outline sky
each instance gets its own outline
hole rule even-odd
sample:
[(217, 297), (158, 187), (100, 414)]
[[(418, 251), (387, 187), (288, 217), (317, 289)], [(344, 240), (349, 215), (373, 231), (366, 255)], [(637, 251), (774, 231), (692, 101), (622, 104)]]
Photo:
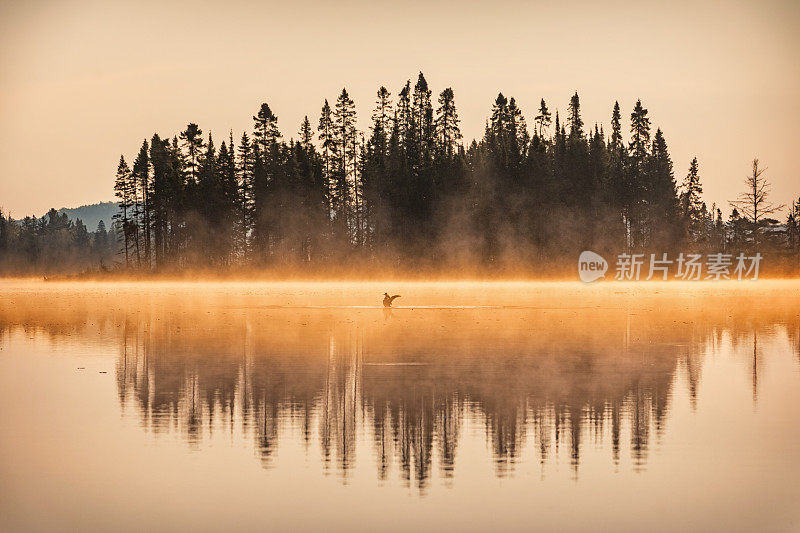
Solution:
[(356, 104), (361, 128), (366, 130), (378, 87), (385, 85), (395, 96), (404, 83), (422, 71), (435, 94), (452, 86), (466, 141), (481, 135), (497, 92), (515, 97), (531, 126), (540, 100), (563, 113), (573, 92), (579, 92), (585, 124), (608, 124), (615, 99), (621, 104), (626, 134), (635, 100), (640, 97), (655, 127), (663, 129), (680, 185), (694, 156), (698, 157), (705, 202), (721, 206), (726, 216), (756, 156), (766, 168), (775, 203), (788, 204), (800, 195), (800, 162), (797, 133), (800, 123), (800, 2), (787, 0), (739, 1), (471, 1), (293, 1), (152, 2), (0, 0), (0, 208), (18, 218), (30, 214), (40, 216), (50, 207), (71, 207), (113, 199), (113, 178), (121, 153), (131, 162), (143, 140), (155, 132), (171, 138), (192, 121), (220, 140), (252, 129), (252, 118), (263, 101), (270, 104), (285, 138), (295, 137), (305, 114), (316, 125), (324, 98), (333, 101), (345, 86)]

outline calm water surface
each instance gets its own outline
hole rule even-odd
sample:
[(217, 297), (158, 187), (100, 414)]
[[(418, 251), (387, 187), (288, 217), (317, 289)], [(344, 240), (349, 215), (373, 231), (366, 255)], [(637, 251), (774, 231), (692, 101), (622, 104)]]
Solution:
[[(800, 531), (800, 283), (784, 281), (666, 284), (478, 283), (196, 283), (84, 284), (2, 281), (0, 285), (0, 530), (160, 531), (269, 530), (366, 530), (757, 531)], [(402, 294), (391, 312), (379, 307), (383, 291)]]

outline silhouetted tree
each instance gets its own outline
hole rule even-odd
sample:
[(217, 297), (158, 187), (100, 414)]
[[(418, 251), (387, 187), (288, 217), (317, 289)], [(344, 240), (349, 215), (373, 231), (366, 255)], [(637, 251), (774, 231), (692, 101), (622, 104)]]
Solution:
[(115, 195), (118, 200), (120, 212), (113, 217), (119, 219), (123, 227), (122, 239), (124, 244), (123, 248), (126, 266), (130, 267), (130, 259), (129, 255), (130, 247), (132, 223), (131, 218), (131, 209), (134, 204), (135, 189), (135, 185), (132, 179), (131, 172), (122, 155), (118, 165), (114, 188)]
[(547, 136), (549, 127), (551, 123), (551, 114), (546, 105), (544, 99), (541, 99), (538, 113), (535, 118), (535, 134), (541, 138), (546, 138)]
[(459, 120), (454, 100), (454, 94), (451, 88), (447, 88), (441, 92), (438, 100), (439, 104), (435, 121), (440, 152), (447, 157), (452, 157), (458, 144), (462, 137), (459, 126)]
[(281, 136), (277, 126), (278, 117), (274, 115), (267, 103), (262, 103), (258, 113), (253, 118), (255, 123), (254, 130), (254, 136), (255, 142), (259, 144), (261, 153), (267, 153), (271, 147)]
[(358, 200), (358, 161), (356, 119), (355, 106), (344, 87), (337, 100), (333, 114), (332, 146), (335, 157), (332, 171), (331, 200), (333, 221), (334, 237), (342, 246), (357, 239), (355, 204)]
[(648, 228), (647, 243), (651, 249), (664, 251), (672, 247), (680, 241), (680, 231), (677, 189), (673, 173), (673, 166), (662, 131), (658, 128), (654, 137), (647, 167), (647, 180), (644, 193), (647, 208), (646, 215), (646, 227)]
[(698, 173), (699, 169), (697, 158), (695, 156), (690, 164), (689, 170), (683, 184), (680, 199), (682, 216), (684, 227), (690, 243), (697, 244), (701, 242), (704, 234), (703, 225), (706, 208), (701, 199), (703, 190)]
[(194, 123), (190, 123), (184, 131), (180, 133), (180, 138), (183, 143), (184, 167), (186, 174), (186, 181), (189, 186), (196, 185), (198, 180), (198, 172), (202, 150), (205, 145), (202, 136), (202, 130)]
[(768, 200), (771, 189), (771, 185), (763, 175), (767, 168), (759, 168), (759, 160), (755, 158), (752, 164), (752, 172), (745, 180), (746, 190), (738, 196), (738, 200), (729, 203), (738, 208), (748, 222), (748, 239), (752, 244), (753, 250), (758, 251), (760, 247), (762, 229), (777, 222), (768, 217), (780, 210), (785, 206), (774, 204)]
[(139, 206), (136, 215), (138, 221), (137, 226), (140, 229), (143, 248), (142, 258), (145, 265), (148, 269), (152, 266), (151, 261), (151, 228), (150, 205), (152, 189), (152, 183), (150, 177), (149, 147), (146, 139), (145, 139), (134, 162), (133, 167), (132, 175), (135, 185), (139, 192), (137, 196), (139, 200)]

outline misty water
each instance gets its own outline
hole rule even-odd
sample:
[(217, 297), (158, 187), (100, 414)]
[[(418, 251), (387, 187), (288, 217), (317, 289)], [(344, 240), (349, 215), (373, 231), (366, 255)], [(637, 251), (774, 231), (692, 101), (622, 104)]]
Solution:
[[(60, 283), (0, 281), (0, 530), (126, 531), (268, 529), (321, 530), (647, 530), (791, 531), (800, 529), (800, 281), (680, 283), (206, 283)], [(402, 294), (391, 311), (381, 308), (383, 292)]]

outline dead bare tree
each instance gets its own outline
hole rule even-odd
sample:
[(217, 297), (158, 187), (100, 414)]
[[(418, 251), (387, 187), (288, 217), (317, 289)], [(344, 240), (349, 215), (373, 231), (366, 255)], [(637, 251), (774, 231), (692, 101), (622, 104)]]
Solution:
[(784, 205), (776, 205), (768, 201), (768, 197), (771, 190), (771, 184), (762, 176), (766, 168), (759, 169), (759, 158), (754, 158), (752, 166), (752, 174), (748, 175), (745, 180), (746, 190), (739, 195), (737, 200), (729, 202), (732, 206), (737, 208), (744, 216), (752, 226), (752, 237), (755, 251), (759, 250), (759, 235), (761, 227), (766, 225), (769, 215), (773, 214), (782, 209)]

